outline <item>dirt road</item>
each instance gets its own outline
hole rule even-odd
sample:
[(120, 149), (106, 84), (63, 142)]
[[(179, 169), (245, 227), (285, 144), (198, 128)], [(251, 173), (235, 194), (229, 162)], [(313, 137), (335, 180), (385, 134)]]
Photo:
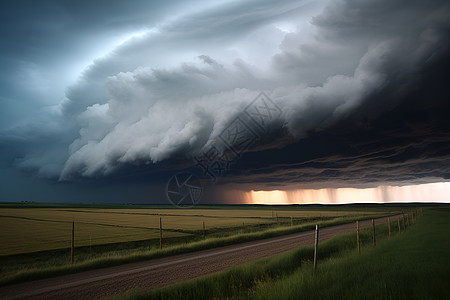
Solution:
[[(314, 231), (307, 231), (278, 237), (244, 243), (162, 258), (88, 271), (2, 287), (0, 289), (0, 299), (94, 299), (121, 294), (131, 289), (148, 290), (172, 284), (180, 281), (187, 280), (221, 271), (231, 266), (262, 258), (276, 255), (293, 249), (297, 247), (314, 243)], [(323, 241), (337, 235), (355, 230), (355, 224), (351, 223), (320, 229), (319, 241)], [(371, 226), (371, 221), (360, 221), (360, 228)], [(387, 222), (387, 217), (374, 220), (376, 224)]]

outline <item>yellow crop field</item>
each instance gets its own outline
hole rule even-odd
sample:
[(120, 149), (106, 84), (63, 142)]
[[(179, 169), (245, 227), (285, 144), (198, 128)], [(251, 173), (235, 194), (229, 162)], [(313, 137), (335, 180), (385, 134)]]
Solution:
[(140, 240), (153, 239), (159, 238), (159, 221), (162, 217), (163, 230), (165, 238), (186, 236), (197, 230), (201, 230), (204, 221), (207, 229), (231, 227), (239, 227), (243, 225), (260, 224), (270, 224), (276, 222), (276, 217), (285, 217), (304, 218), (319, 217), (330, 218), (368, 214), (374, 214), (374, 212), (337, 211), (327, 210), (309, 211), (291, 210), (279, 210), (275, 211), (258, 209), (136, 209), (101, 209), (79, 208), (0, 208), (0, 256), (63, 248), (69, 248), (71, 244), (72, 222), (75, 222), (75, 247)]
[[(0, 217), (0, 225), (2, 229), (0, 232), (0, 255), (8, 255), (56, 249), (67, 248), (71, 247), (71, 241), (72, 223), (66, 222), (54, 222), (19, 219), (11, 219)], [(159, 231), (154, 229), (126, 228), (91, 224), (76, 223), (75, 228), (75, 247), (139, 240), (159, 237)], [(170, 237), (183, 235), (182, 233), (168, 232), (164, 235)]]

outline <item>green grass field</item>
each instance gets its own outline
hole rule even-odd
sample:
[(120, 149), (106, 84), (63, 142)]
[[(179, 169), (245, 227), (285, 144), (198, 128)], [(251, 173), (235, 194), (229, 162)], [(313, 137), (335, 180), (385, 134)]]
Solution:
[(385, 299), (449, 299), (450, 295), (449, 285), (450, 279), (450, 209), (432, 210), (427, 212), (425, 217), (403, 235), (398, 236), (395, 240), (385, 242), (375, 248), (368, 249), (361, 255), (348, 255), (330, 260), (320, 266), (314, 274), (309, 270), (299, 270), (287, 277), (266, 282), (257, 286), (251, 298), (262, 299), (272, 299), (275, 295), (283, 299), (288, 299), (300, 294), (310, 298)]
[(148, 292), (131, 291), (124, 299), (298, 299), (449, 299), (450, 293), (448, 286), (450, 279), (450, 208), (427, 209), (419, 220), (400, 234), (396, 230), (392, 230), (392, 235), (389, 239), (387, 224), (377, 226), (377, 247), (371, 244), (371, 229), (361, 230), (361, 254), (356, 253), (356, 234), (342, 235), (319, 245), (319, 261), (317, 271), (312, 268), (313, 247), (303, 247), (274, 258), (265, 259), (234, 267), (214, 275)]

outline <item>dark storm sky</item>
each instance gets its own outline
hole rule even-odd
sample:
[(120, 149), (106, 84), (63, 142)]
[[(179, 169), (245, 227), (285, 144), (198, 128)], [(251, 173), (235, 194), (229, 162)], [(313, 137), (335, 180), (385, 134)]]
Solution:
[(254, 1), (88, 1), (16, 1), (4, 5), (0, 15), (0, 61), (2, 68), (0, 75), (0, 201), (143, 202), (165, 202), (166, 183), (176, 172), (189, 171), (202, 178), (212, 190), (202, 201), (214, 203), (214, 190), (283, 190), (414, 185), (450, 181), (450, 112), (448, 74), (450, 67), (450, 4), (446, 1), (356, 1)]

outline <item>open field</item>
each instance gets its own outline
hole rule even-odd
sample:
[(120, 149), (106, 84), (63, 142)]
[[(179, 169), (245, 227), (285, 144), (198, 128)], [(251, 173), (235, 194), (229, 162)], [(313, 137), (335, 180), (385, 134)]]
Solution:
[[(221, 271), (233, 266), (266, 257), (275, 256), (297, 248), (301, 246), (310, 245), (314, 239), (314, 230), (308, 230), (261, 240), (254, 240), (249, 242), (236, 244), (205, 250), (164, 257), (116, 266), (61, 276), (9, 286), (0, 287), (0, 298), (16, 296), (19, 298), (66, 299), (80, 298), (85, 299), (96, 299), (119, 295), (133, 288), (148, 290), (170, 285), (180, 281), (196, 278)], [(354, 232), (355, 227), (353, 222), (340, 225), (321, 228), (320, 238), (322, 242), (332, 237), (343, 233)], [(360, 221), (360, 228), (371, 227), (371, 220)], [(375, 219), (375, 224), (385, 224), (389, 220), (385, 217)]]
[[(184, 209), (169, 207), (150, 208), (146, 206), (139, 208), (135, 206), (89, 205), (46, 204), (0, 204), (0, 252), (4, 254), (0, 256), (0, 285), (9, 283), (70, 273), (102, 267), (222, 246), (312, 229), (316, 223), (328, 226), (400, 212), (403, 208), (378, 206), (364, 207), (327, 206), (319, 207), (280, 206), (274, 207), (255, 206), (229, 207), (225, 206), (199, 207)], [(75, 221), (75, 257), (74, 264), (70, 265), (70, 252), (72, 221)], [(163, 225), (163, 249), (159, 250), (159, 220), (161, 216)], [(202, 222), (206, 225), (206, 238), (203, 234)]]
[[(215, 299), (295, 299), (300, 298), (308, 299), (449, 299), (450, 266), (450, 208), (432, 209), (424, 210), (424, 216), (401, 233), (394, 229), (389, 239), (387, 223), (376, 227), (377, 246), (372, 245), (371, 229), (361, 230), (361, 254), (357, 254), (355, 233), (339, 236), (319, 245), (319, 261), (317, 270), (314, 270), (311, 262), (314, 250), (312, 246), (300, 248), (279, 256), (260, 260), (231, 268), (218, 274), (148, 292), (131, 291), (125, 298), (130, 299)], [(397, 223), (392, 221), (391, 228)]]
[(223, 229), (249, 226), (270, 225), (280, 222), (289, 224), (292, 216), (294, 225), (313, 220), (325, 220), (342, 217), (354, 217), (382, 213), (375, 211), (365, 212), (357, 211), (309, 210), (271, 210), (255, 209), (251, 210), (223, 209), (134, 209), (40, 208), (0, 208), (0, 256), (67, 248), (71, 245), (72, 220), (76, 225), (76, 247), (144, 240), (159, 239), (159, 217), (163, 220), (164, 238), (172, 238), (192, 235), (203, 230), (203, 221), (209, 232)]

